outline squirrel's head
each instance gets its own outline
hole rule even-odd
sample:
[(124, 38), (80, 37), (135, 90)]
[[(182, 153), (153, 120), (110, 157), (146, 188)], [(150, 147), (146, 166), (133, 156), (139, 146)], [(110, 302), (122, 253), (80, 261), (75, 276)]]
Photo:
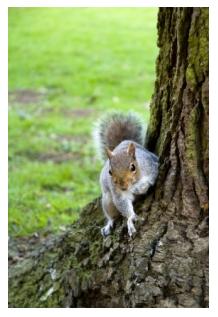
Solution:
[(109, 173), (115, 186), (117, 186), (120, 190), (124, 191), (129, 189), (128, 188), (138, 180), (139, 175), (139, 171), (136, 159), (135, 152), (135, 147), (134, 143), (130, 143), (128, 146), (127, 150), (125, 150), (121, 152), (116, 154), (111, 151), (108, 149), (106, 149), (106, 152), (109, 159)]

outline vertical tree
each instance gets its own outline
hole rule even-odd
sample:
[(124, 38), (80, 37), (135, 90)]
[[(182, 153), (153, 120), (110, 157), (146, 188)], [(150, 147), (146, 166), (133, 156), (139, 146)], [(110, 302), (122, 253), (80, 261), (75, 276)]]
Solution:
[(149, 129), (148, 144), (149, 148), (158, 152), (162, 160), (161, 173), (158, 184), (164, 184), (161, 188), (161, 193), (167, 205), (174, 199), (180, 204), (180, 214), (188, 217), (201, 218), (206, 214), (208, 207), (208, 84), (209, 80), (208, 75), (208, 8), (176, 8), (174, 9), (160, 9), (158, 23), (158, 30), (159, 34), (158, 43), (160, 51), (157, 63), (157, 78), (151, 108), (151, 117)]
[(208, 81), (208, 8), (160, 8), (158, 16), (158, 45), (160, 49), (156, 67), (157, 78), (151, 105), (151, 114), (146, 146), (160, 156), (160, 170), (158, 180), (154, 189), (136, 204), (136, 212), (142, 217), (137, 225), (139, 234), (132, 240), (128, 237), (125, 224), (121, 219), (113, 234), (103, 241), (99, 229), (104, 221), (98, 199), (84, 208), (79, 221), (70, 227), (66, 233), (48, 240), (34, 252), (27, 252), (25, 257), (21, 262), (11, 265), (9, 272), (9, 306), (15, 307), (208, 307)]

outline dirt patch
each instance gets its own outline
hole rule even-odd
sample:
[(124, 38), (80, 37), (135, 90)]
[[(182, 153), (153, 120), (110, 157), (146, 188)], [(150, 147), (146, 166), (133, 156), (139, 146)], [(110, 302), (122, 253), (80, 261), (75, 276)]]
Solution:
[(51, 162), (58, 164), (67, 161), (75, 159), (79, 159), (81, 154), (79, 153), (63, 153), (55, 152), (51, 152), (49, 153), (42, 153), (38, 154), (38, 152), (35, 156), (35, 159), (39, 161), (45, 162), (46, 161), (53, 161)]
[(52, 139), (56, 140), (60, 142), (73, 142), (78, 143), (85, 144), (89, 142), (90, 142), (90, 137), (87, 133), (87, 135), (54, 135), (53, 134)]
[(96, 111), (92, 108), (84, 109), (86, 108), (79, 108), (75, 109), (66, 109), (62, 110), (62, 113), (67, 116), (78, 117), (82, 118), (84, 117), (88, 117), (94, 114)]
[(25, 89), (21, 90), (17, 90), (9, 92), (9, 101), (13, 103), (30, 104), (37, 103), (41, 102), (44, 97), (45, 97), (45, 93), (40, 92), (33, 90), (28, 89)]
[(74, 161), (77, 160), (81, 160), (81, 153), (73, 152), (47, 152), (43, 153), (28, 151), (20, 151), (15, 153), (16, 156), (22, 156), (27, 158), (30, 160), (34, 161), (38, 161), (45, 162), (50, 161), (56, 164), (60, 164), (60, 163), (72, 160)]
[(44, 184), (43, 183), (42, 188), (47, 191), (63, 192), (71, 192), (74, 190), (72, 189), (74, 188), (70, 187), (63, 186), (59, 184)]

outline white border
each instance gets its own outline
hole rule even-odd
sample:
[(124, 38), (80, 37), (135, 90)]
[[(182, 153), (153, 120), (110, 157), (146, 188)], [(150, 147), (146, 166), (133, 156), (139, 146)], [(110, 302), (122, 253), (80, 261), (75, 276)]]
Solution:
[[(7, 21), (7, 5), (2, 5), (0, 9), (0, 50), (1, 54), (0, 61), (1, 61), (0, 68), (0, 131), (0, 177), (1, 181), (0, 186), (0, 212), (1, 218), (0, 222), (1, 228), (0, 227), (1, 255), (1, 267), (0, 271), (1, 275), (1, 282), (2, 280), (0, 291), (1, 291), (0, 295), (1, 301), (7, 304), (7, 290), (8, 280), (7, 257), (8, 249), (7, 251), (8, 233), (8, 213), (7, 215), (8, 207), (8, 140), (8, 114), (7, 110), (8, 98), (8, 58), (7, 49), (8, 45), (7, 26), (8, 22)], [(2, 243), (4, 240), (4, 246)]]
[[(1, 241), (6, 242), (1, 245), (1, 252), (2, 256), (0, 269), (1, 279), (0, 295), (1, 303), (0, 311), (2, 316), (11, 315), (22, 316), (36, 316), (40, 315), (45, 316), (51, 314), (55, 316), (63, 315), (70, 316), (75, 313), (80, 314), (87, 313), (87, 309), (48, 309), (30, 309), (7, 309), (7, 298), (8, 290), (7, 285), (8, 281), (7, 266), (7, 225), (8, 189), (8, 181), (7, 174), (8, 166), (7, 159), (8, 155), (7, 140), (8, 135), (7, 120), (7, 106), (8, 102), (7, 91), (8, 74), (7, 51), (7, 8), (10, 7), (154, 7), (159, 6), (164, 7), (187, 6), (210, 6), (210, 143), (210, 175), (213, 175), (210, 179), (210, 212), (212, 216), (212, 220), (210, 223), (210, 309), (204, 309), (173, 309), (168, 310), (160, 309), (138, 309), (133, 312), (133, 309), (120, 309), (114, 312), (119, 313), (131, 314), (136, 312), (139, 315), (147, 313), (152, 316), (157, 314), (162, 316), (171, 314), (176, 315), (190, 314), (199, 316), (210, 313), (218, 315), (217, 302), (218, 295), (217, 288), (218, 283), (217, 274), (217, 254), (216, 250), (217, 246), (216, 240), (217, 224), (217, 209), (218, 203), (216, 198), (217, 194), (217, 181), (218, 177), (217, 168), (218, 147), (216, 126), (218, 126), (218, 104), (217, 87), (218, 83), (217, 76), (218, 71), (217, 66), (217, 58), (218, 54), (217, 45), (217, 32), (218, 28), (217, 23), (218, 18), (217, 1), (195, 0), (191, 0), (177, 1), (173, 0), (169, 1), (160, 0), (146, 1), (133, 0), (123, 1), (119, 0), (115, 1), (108, 1), (66, 0), (2, 0), (0, 4), (0, 49), (1, 55), (0, 64), (0, 124), (0, 169), (1, 189), (0, 208), (1, 216), (0, 227)], [(109, 309), (89, 309), (89, 314), (98, 315), (98, 314), (110, 316), (113, 310)]]
[(196, 7), (198, 6), (203, 7), (208, 6), (216, 0), (156, 0), (116, 0), (118, 1), (112, 0), (54, 0), (7, 0), (9, 1), (4, 0), (8, 3), (9, 8), (10, 6), (17, 7), (15, 6), (22, 7), (80, 7), (159, 7), (157, 6), (164, 7)]

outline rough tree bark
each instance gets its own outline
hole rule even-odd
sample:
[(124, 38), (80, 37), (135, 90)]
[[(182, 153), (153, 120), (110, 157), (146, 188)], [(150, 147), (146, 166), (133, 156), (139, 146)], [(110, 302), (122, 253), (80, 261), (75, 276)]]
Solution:
[(63, 234), (49, 239), (35, 250), (27, 253), (24, 259), (10, 266), (9, 273), (9, 307), (208, 307), (208, 301), (208, 8), (160, 8), (158, 16), (158, 45), (160, 49), (156, 67), (157, 77), (154, 94), (151, 104), (151, 115), (147, 141), (147, 147), (160, 155), (160, 171), (156, 186), (136, 204), (136, 212), (141, 217), (137, 224), (138, 233), (132, 241), (128, 236), (125, 222), (121, 218), (113, 234), (105, 239), (100, 236), (100, 229), (104, 221), (98, 198), (84, 209), (78, 222), (74, 224)]

